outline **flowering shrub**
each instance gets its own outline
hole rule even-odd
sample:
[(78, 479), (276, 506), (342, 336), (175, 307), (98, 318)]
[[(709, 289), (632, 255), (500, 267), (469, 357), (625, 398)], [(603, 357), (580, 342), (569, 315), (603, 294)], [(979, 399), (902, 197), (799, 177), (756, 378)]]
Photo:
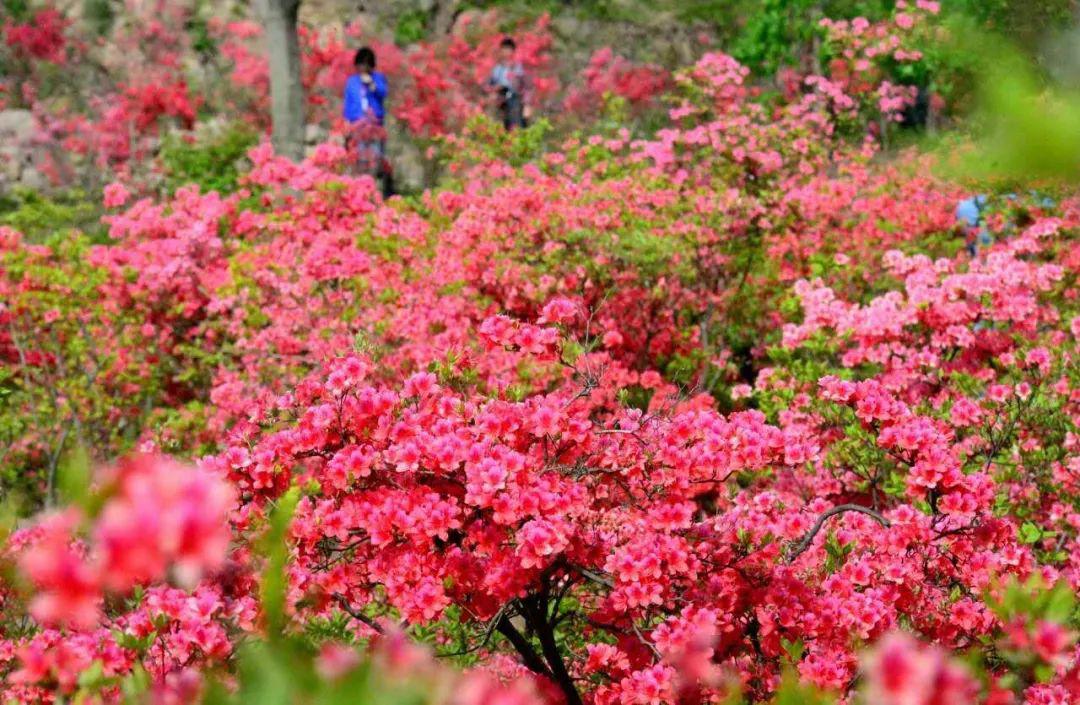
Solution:
[[(931, 18), (940, 12), (940, 4), (929, 0), (918, 0), (914, 3), (899, 2), (891, 16), (874, 24), (862, 17), (847, 21), (820, 20), (827, 38), (827, 51), (830, 57), (828, 82), (822, 81), (820, 85), (827, 90), (839, 89), (850, 97), (851, 108), (858, 110), (863, 118), (877, 119), (886, 123), (900, 121), (906, 108), (915, 103), (919, 83), (925, 84), (928, 77), (918, 75), (923, 54), (917, 47), (921, 33), (931, 26)], [(906, 85), (898, 82), (907, 78)]]
[[(103, 187), (107, 234), (60, 234), (39, 243), (0, 228), (0, 425), (4, 490), (21, 496), (32, 517), (4, 538), (0, 590), (0, 673), (5, 701), (340, 702), (359, 695), (451, 703), (494, 702), (617, 705), (745, 701), (1065, 705), (1080, 698), (1075, 592), (1080, 585), (1079, 201), (1022, 195), (986, 213), (993, 244), (969, 254), (952, 225), (960, 186), (934, 178), (918, 154), (882, 164), (873, 142), (845, 142), (845, 124), (862, 105), (834, 80), (811, 80), (790, 102), (761, 101), (743, 65), (714, 52), (676, 74), (669, 123), (653, 137), (604, 128), (541, 153), (537, 127), (507, 139), (478, 121), (447, 145), (448, 182), (416, 198), (381, 200), (371, 177), (348, 175), (348, 152), (329, 142), (295, 164), (258, 145), (228, 194), (187, 186), (154, 200), (129, 179)], [(332, 74), (342, 47), (322, 46), (312, 86)], [(458, 36), (448, 41), (462, 71), (484, 52)], [(100, 468), (79, 480), (78, 447)], [(430, 652), (463, 670), (431, 665)]]
[[(377, 54), (379, 72), (385, 73), (392, 88), (391, 113), (416, 137), (431, 138), (459, 130), (470, 117), (483, 110), (487, 102), (485, 84), (496, 60), (498, 44), (505, 35), (498, 26), (498, 15), (491, 11), (478, 17), (468, 17), (455, 25), (453, 33), (443, 38), (415, 44), (407, 52), (366, 32), (359, 23), (347, 26), (343, 35), (303, 28), (300, 35), (303, 64), (302, 81), (306, 91), (311, 121), (340, 126), (340, 96), (346, 80), (353, 69), (353, 54), (357, 46), (368, 43)], [(262, 53), (260, 26), (250, 21), (225, 24), (215, 22), (214, 31), (221, 37), (223, 53), (233, 62), (232, 82), (251, 93), (250, 117), (264, 126), (268, 117), (269, 86), (268, 69)], [(535, 91), (541, 101), (551, 95), (557, 86), (550, 75), (552, 67), (547, 17), (542, 17), (532, 26), (522, 26), (516, 32), (520, 60), (534, 78)]]
[(667, 90), (670, 79), (667, 71), (657, 65), (635, 64), (614, 53), (610, 47), (605, 47), (593, 53), (581, 75), (582, 85), (572, 87), (563, 102), (563, 111), (580, 119), (597, 113), (606, 97), (615, 96), (626, 100), (633, 109), (639, 111), (652, 105)]
[(57, 64), (63, 64), (65, 60), (65, 32), (68, 22), (56, 9), (46, 8), (38, 11), (23, 24), (8, 19), (3, 29), (4, 39), (9, 48), (22, 60), (37, 60)]

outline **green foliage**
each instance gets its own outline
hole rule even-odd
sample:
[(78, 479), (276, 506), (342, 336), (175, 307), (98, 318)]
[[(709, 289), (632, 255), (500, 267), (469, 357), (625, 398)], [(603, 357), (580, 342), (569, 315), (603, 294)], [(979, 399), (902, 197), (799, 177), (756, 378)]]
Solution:
[(269, 634), (273, 637), (280, 634), (285, 626), (286, 577), (285, 570), (288, 559), (288, 547), (286, 540), (289, 526), (301, 495), (299, 488), (293, 487), (278, 500), (271, 515), (269, 529), (264, 539), (264, 553), (267, 557), (260, 591), (260, 595)]
[(239, 687), (231, 691), (220, 685), (214, 685), (203, 701), (207, 705), (221, 705), (255, 703), (262, 705), (290, 705), (300, 703), (307, 705), (419, 705), (432, 701), (433, 690), (428, 684), (395, 676), (391, 670), (368, 659), (338, 679), (319, 678), (313, 653), (295, 638), (275, 642), (252, 642), (241, 649), (238, 657)]
[(166, 189), (171, 192), (181, 186), (192, 183), (197, 184), (202, 192), (216, 191), (226, 195), (237, 190), (243, 161), (247, 153), (256, 143), (257, 137), (251, 129), (241, 124), (233, 124), (200, 142), (192, 144), (181, 137), (174, 135), (166, 138), (162, 147), (161, 158), (167, 178)]
[(29, 511), (41, 505), (59, 463), (72, 448), (81, 447), (117, 456), (130, 449), (166, 385), (175, 384), (188, 363), (169, 356), (167, 364), (156, 364), (147, 370), (119, 364), (116, 355), (101, 342), (106, 338), (134, 351), (137, 359), (156, 354), (145, 345), (138, 328), (139, 313), (127, 311), (105, 324), (99, 288), (107, 276), (105, 270), (86, 262), (92, 240), (79, 232), (56, 233), (44, 240), (45, 250), (18, 249), (0, 255), (0, 274), (11, 282), (30, 283), (6, 302), (15, 314), (6, 327), (20, 357), (32, 351), (43, 356), (44, 363), (23, 365), (0, 374), (0, 446), (8, 449), (0, 462), (0, 493), (9, 493), (25, 498)]
[(116, 19), (116, 14), (112, 0), (83, 0), (82, 12), (84, 20), (94, 33), (103, 36), (108, 33)]
[(536, 120), (523, 129), (508, 131), (490, 116), (478, 114), (468, 121), (461, 133), (449, 139), (443, 138), (437, 141), (441, 148), (439, 160), (443, 164), (468, 165), (493, 161), (503, 161), (515, 167), (537, 160), (546, 151), (552, 128), (551, 123), (544, 119)]
[[(466, 5), (481, 9), (498, 8), (506, 10), (518, 10), (530, 15), (539, 15), (545, 13), (553, 15), (560, 12), (572, 12), (584, 18), (602, 20), (635, 19), (631, 5), (614, 0), (534, 0), (525, 6), (518, 0), (467, 0)], [(640, 22), (640, 17), (635, 18)]]
[(745, 0), (687, 0), (678, 4), (677, 9), (679, 18), (684, 22), (704, 22), (710, 24), (720, 34), (721, 38), (729, 40), (734, 38), (745, 26), (745, 18), (753, 16), (754, 10), (758, 3)]
[(61, 462), (57, 474), (57, 482), (58, 496), (62, 503), (77, 506), (88, 509), (91, 503), (90, 489), (91, 477), (91, 468), (89, 456), (84, 448), (76, 447), (73, 451), (69, 452)]
[(798, 64), (816, 36), (820, 36), (819, 21), (824, 17), (835, 19), (862, 16), (872, 20), (882, 18), (894, 3), (884, 0), (764, 0), (750, 17), (734, 45), (731, 55), (761, 75), (773, 74), (780, 66)]
[(1032, 622), (1043, 621), (1074, 627), (1080, 625), (1080, 606), (1074, 593), (1066, 582), (1061, 581), (1052, 586), (1047, 586), (1037, 573), (1024, 584), (1012, 578), (1005, 584), (1002, 596), (987, 595), (987, 604), (991, 609), (1003, 622), (1008, 623), (1020, 619)]
[(401, 15), (398, 19), (394, 32), (394, 42), (400, 46), (406, 46), (423, 40), (427, 33), (427, 13), (420, 9), (416, 9)]
[(0, 9), (3, 17), (8, 18), (15, 22), (22, 22), (28, 19), (30, 15), (30, 5), (29, 0), (0, 0)]
[(945, 11), (970, 17), (986, 29), (1005, 35), (1029, 53), (1036, 51), (1041, 40), (1045, 39), (1049, 32), (1068, 26), (1072, 22), (1075, 4), (1072, 0), (944, 0), (942, 6)]
[[(734, 39), (732, 55), (761, 75), (769, 75), (782, 65), (797, 65), (810, 49), (816, 36), (820, 36), (817, 24), (821, 18), (848, 19), (860, 16), (872, 20), (881, 19), (894, 9), (895, 0), (767, 0), (751, 4), (719, 0), (703, 0), (690, 3), (682, 14), (688, 18), (714, 19), (731, 23), (733, 8), (740, 7), (747, 19)], [(1072, 22), (1074, 3), (1069, 0), (943, 0), (943, 14), (948, 16), (951, 22), (967, 25), (965, 32), (989, 30), (998, 33), (1021, 48), (1029, 56), (1036, 55), (1040, 43), (1050, 32), (1067, 27)], [(917, 62), (908, 67), (917, 70), (939, 62), (940, 57), (927, 57), (930, 61)], [(901, 81), (915, 83), (912, 77), (897, 76)]]
[[(1048, 587), (1037, 572), (1028, 581), (1021, 583), (1013, 576), (1002, 586), (991, 589), (986, 597), (986, 603), (999, 619), (1012, 630), (1021, 629), (1030, 632), (1043, 623), (1055, 624), (1074, 631), (1080, 624), (1080, 607), (1075, 594), (1064, 580)], [(1055, 671), (1054, 665), (1045, 661), (1040, 656), (1004, 638), (999, 645), (997, 654), (1008, 666), (1000, 681), (1002, 686), (1018, 691), (1033, 683), (1047, 682), (1053, 678)]]
[(217, 55), (217, 44), (210, 32), (209, 23), (205, 18), (196, 13), (192, 13), (186, 23), (185, 28), (191, 37), (192, 43), (192, 49), (201, 56), (207, 58)]
[[(964, 132), (945, 133), (933, 145), (940, 157), (940, 172), (945, 178), (978, 182), (981, 189), (1005, 191), (1038, 185), (1043, 188), (1072, 185), (1080, 173), (1080, 89), (1057, 81), (1023, 49), (1004, 36), (985, 32), (970, 18), (958, 18), (954, 16), (945, 25), (950, 42), (940, 42), (930, 37), (919, 47), (935, 78), (934, 89), (954, 103), (971, 102), (970, 119)], [(970, 83), (974, 88), (960, 85), (962, 81)]]
[(1012, 179), (1051, 179), (1073, 182), (1080, 176), (1080, 92), (1039, 84), (1030, 66), (1014, 57), (999, 56), (983, 83), (982, 117), (985, 128), (982, 139), (982, 153), (971, 165), (973, 173)]
[(788, 670), (782, 675), (781, 683), (774, 700), (774, 705), (830, 705), (836, 702), (835, 698), (810, 685), (802, 684), (796, 672)]
[(103, 212), (96, 198), (92, 199), (82, 191), (75, 190), (51, 196), (47, 196), (29, 189), (21, 189), (0, 198), (0, 225), (8, 226), (22, 233), (29, 242), (42, 243), (55, 235), (69, 236), (74, 231), (82, 231), (90, 235), (97, 243), (105, 239), (105, 229), (99, 221)]
[[(837, 701), (836, 697), (810, 685), (801, 683), (798, 674), (794, 669), (787, 667), (782, 673), (780, 683), (772, 699), (768, 701), (770, 705), (834, 705)], [(725, 705), (747, 705), (748, 701), (742, 694), (735, 692), (725, 701)], [(784, 643), (795, 651), (801, 653), (802, 645), (791, 645)]]

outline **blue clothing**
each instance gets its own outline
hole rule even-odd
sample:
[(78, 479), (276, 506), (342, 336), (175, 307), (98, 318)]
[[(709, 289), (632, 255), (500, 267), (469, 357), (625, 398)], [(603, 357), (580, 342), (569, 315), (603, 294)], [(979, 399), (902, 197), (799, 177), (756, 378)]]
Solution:
[(348, 78), (345, 88), (343, 112), (343, 118), (352, 124), (364, 118), (373, 119), (379, 124), (383, 124), (385, 113), (384, 102), (388, 93), (388, 84), (384, 74), (377, 72), (373, 72), (371, 85), (366, 85), (361, 79), (359, 75), (353, 75)]
[(982, 221), (982, 211), (986, 204), (986, 196), (980, 195), (963, 200), (959, 203), (956, 210), (956, 216), (959, 221), (964, 221), (967, 226), (973, 228), (979, 226)]
[(488, 80), (488, 85), (498, 89), (500, 94), (499, 109), (505, 129), (523, 128), (527, 125), (524, 115), (525, 97), (530, 88), (529, 80), (522, 63), (505, 64), (499, 63), (493, 67), (491, 74)]
[(966, 199), (960, 202), (955, 210), (957, 219), (970, 232), (978, 228), (978, 232), (971, 236), (966, 245), (969, 253), (972, 257), (976, 256), (980, 247), (989, 247), (993, 242), (993, 238), (985, 226), (983, 216), (983, 211), (987, 203), (987, 197), (983, 195), (978, 195)]
[(493, 86), (511, 91), (518, 94), (524, 94), (528, 87), (528, 79), (524, 69), (521, 63), (515, 63), (510, 65), (506, 65), (499, 63), (493, 67), (488, 83)]

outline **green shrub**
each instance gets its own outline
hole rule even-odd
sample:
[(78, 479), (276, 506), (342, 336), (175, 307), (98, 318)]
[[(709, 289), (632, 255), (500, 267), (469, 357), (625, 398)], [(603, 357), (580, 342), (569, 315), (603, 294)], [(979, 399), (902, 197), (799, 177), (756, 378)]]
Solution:
[(106, 35), (112, 27), (116, 17), (116, 13), (111, 0), (83, 0), (82, 15), (87, 24), (94, 32), (100, 36)]
[(166, 138), (162, 147), (161, 158), (166, 175), (166, 190), (171, 193), (181, 186), (193, 183), (198, 185), (203, 192), (216, 191), (223, 194), (234, 192), (238, 188), (241, 165), (249, 149), (255, 145), (258, 136), (249, 128), (235, 123), (200, 142), (190, 143), (183, 138), (175, 135)]
[(427, 17), (423, 10), (414, 10), (404, 14), (399, 18), (395, 28), (394, 39), (397, 44), (403, 46), (421, 41), (426, 37)]
[(29, 189), (21, 189), (0, 197), (0, 224), (18, 230), (32, 243), (43, 243), (53, 235), (80, 231), (84, 232), (93, 240), (99, 242), (105, 238), (105, 228), (100, 222), (102, 211), (99, 198), (91, 198), (82, 191), (74, 190), (52, 196), (47, 196)]

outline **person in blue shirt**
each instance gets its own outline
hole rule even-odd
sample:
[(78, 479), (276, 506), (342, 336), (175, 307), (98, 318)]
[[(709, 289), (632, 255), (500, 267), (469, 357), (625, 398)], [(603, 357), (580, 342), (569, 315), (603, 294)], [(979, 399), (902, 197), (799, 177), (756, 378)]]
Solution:
[(992, 237), (986, 227), (983, 213), (987, 205), (987, 196), (979, 194), (963, 200), (957, 205), (956, 212), (957, 221), (965, 235), (966, 245), (969, 253), (973, 258), (977, 253), (980, 246), (986, 247), (992, 243)]
[(500, 43), (498, 60), (492, 71), (487, 83), (495, 94), (498, 111), (506, 130), (526, 127), (530, 115), (530, 106), (528, 102), (530, 85), (529, 77), (522, 64), (516, 57), (516, 44), (512, 37), (507, 36)]
[(343, 117), (352, 126), (351, 147), (356, 150), (358, 167), (363, 172), (383, 177), (385, 193), (389, 167), (386, 161), (386, 143), (384, 126), (385, 114), (385, 101), (388, 95), (388, 83), (384, 74), (376, 71), (376, 58), (373, 50), (368, 47), (359, 48), (354, 57), (355, 73), (347, 79), (344, 92)]

